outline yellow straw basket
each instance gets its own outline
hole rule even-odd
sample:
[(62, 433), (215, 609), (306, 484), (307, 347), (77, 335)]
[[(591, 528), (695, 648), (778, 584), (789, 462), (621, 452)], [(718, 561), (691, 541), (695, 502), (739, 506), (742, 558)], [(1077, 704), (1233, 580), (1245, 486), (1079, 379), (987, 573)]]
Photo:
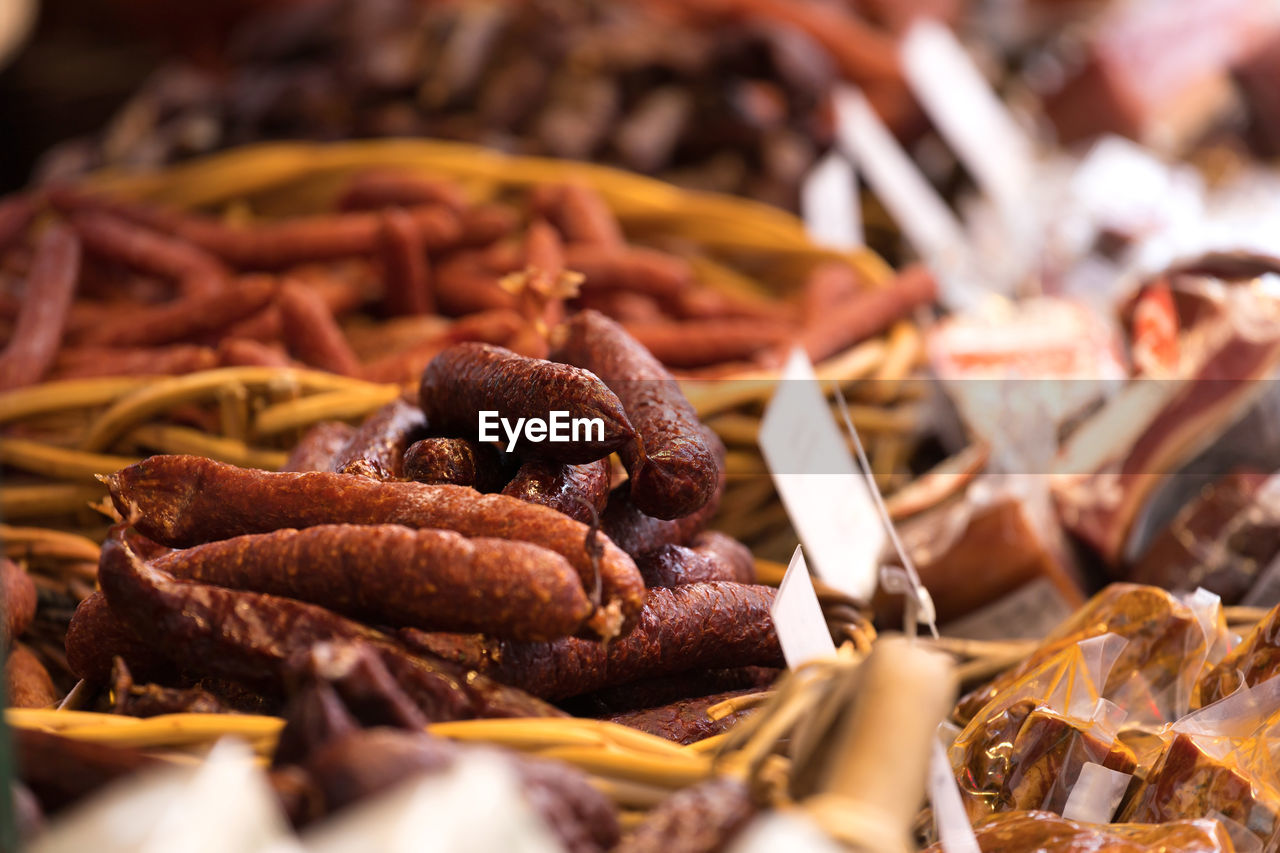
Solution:
[[(147, 175), (97, 174), (91, 183), (102, 192), (189, 209), (200, 208), (242, 220), (327, 211), (351, 175), (374, 167), (452, 178), (478, 201), (501, 198), (538, 183), (571, 180), (591, 184), (613, 209), (630, 239), (642, 243), (678, 240), (702, 283), (725, 292), (784, 295), (798, 288), (813, 265), (838, 257), (852, 264), (867, 282), (885, 284), (891, 270), (871, 251), (836, 253), (814, 246), (795, 216), (749, 200), (683, 190), (655, 180), (604, 167), (545, 159), (514, 157), (463, 144), (428, 141), (391, 140), (322, 145), (293, 143), (250, 146)], [(396, 389), (304, 372), (223, 369), (166, 380), (106, 379), (56, 383), (0, 395), (0, 425), (9, 436), (0, 447), (0, 461), (33, 475), (5, 485), (1, 509), (6, 518), (60, 527), (85, 525), (92, 517), (67, 518), (101, 492), (92, 478), (149, 452), (195, 452), (240, 464), (276, 467), (304, 427), (326, 418), (357, 420), (392, 398)], [(759, 555), (784, 560), (795, 541), (755, 444), (762, 407), (772, 392), (774, 374), (761, 371), (714, 380), (685, 382), (686, 391), (704, 419), (720, 433), (728, 447), (729, 482), (718, 526), (750, 543)], [(921, 337), (911, 323), (905, 322), (818, 365), (820, 377), (841, 382), (851, 395), (852, 412), (882, 487), (892, 489), (907, 481), (906, 461), (918, 419), (915, 383), (898, 382), (920, 362)], [(201, 430), (189, 424), (193, 404), (206, 413)]]

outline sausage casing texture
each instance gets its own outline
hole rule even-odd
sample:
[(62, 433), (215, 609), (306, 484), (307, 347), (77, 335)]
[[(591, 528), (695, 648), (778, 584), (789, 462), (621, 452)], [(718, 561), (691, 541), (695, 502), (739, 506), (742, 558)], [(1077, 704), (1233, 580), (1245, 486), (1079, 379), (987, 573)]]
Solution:
[(577, 716), (604, 717), (666, 705), (683, 700), (718, 693), (737, 691), (754, 692), (770, 688), (782, 673), (778, 668), (749, 666), (723, 669), (696, 670), (623, 684), (576, 698), (564, 704), (565, 709)]
[(176, 668), (155, 649), (138, 637), (130, 627), (112, 612), (105, 596), (101, 591), (94, 591), (79, 604), (70, 622), (65, 639), (66, 660), (72, 674), (93, 684), (103, 685), (110, 683), (115, 658), (120, 657), (133, 675), (145, 680), (166, 681), (174, 674)]
[(524, 463), (501, 493), (529, 502), (547, 506), (586, 524), (596, 523), (607, 504), (611, 477), (611, 467), (608, 457), (578, 466), (539, 460), (530, 460)]
[(775, 592), (771, 587), (719, 582), (651, 590), (637, 627), (628, 635), (607, 645), (572, 637), (545, 643), (524, 643), (494, 640), (477, 635), (431, 634), (405, 630), (400, 635), (409, 644), (483, 672), (543, 698), (558, 700), (633, 681), (698, 669), (746, 666), (780, 666), (783, 657), (769, 612)]
[(682, 699), (665, 705), (611, 715), (605, 718), (609, 721), (645, 732), (678, 743), (686, 745), (727, 731), (751, 711), (735, 711), (717, 720), (711, 719), (707, 713), (708, 709), (724, 701), (757, 692), (750, 690), (737, 690), (688, 699)]
[(500, 453), (493, 446), (459, 438), (430, 437), (413, 443), (404, 454), (404, 475), (406, 479), (427, 484), (448, 484), (471, 487), (481, 492), (501, 491), (509, 476), (509, 470), (503, 463)]
[(631, 476), (631, 499), (646, 515), (667, 520), (691, 515), (707, 503), (716, 490), (720, 466), (694, 410), (669, 372), (618, 324), (597, 312), (588, 310), (577, 313), (566, 323), (564, 340), (558, 348), (556, 358), (598, 375), (617, 395), (635, 430), (636, 439), (618, 450)]
[(462, 343), (445, 350), (430, 363), (422, 376), (419, 399), (433, 430), (460, 435), (478, 434), (479, 414), (482, 410), (496, 411), (510, 422), (518, 418), (547, 420), (552, 411), (567, 411), (570, 418), (600, 419), (604, 432), (589, 430), (577, 440), (536, 442), (520, 439), (512, 450), (521, 457), (546, 459), (572, 464), (582, 464), (600, 459), (632, 442), (635, 434), (619, 399), (605, 384), (586, 370), (519, 355), (501, 347), (477, 343)]
[(335, 459), (332, 470), (342, 473), (358, 475), (381, 481), (399, 479), (404, 476), (404, 456), (407, 448), (426, 427), (426, 420), (421, 410), (401, 398), (391, 402), (365, 420)]
[(690, 515), (678, 519), (664, 520), (646, 514), (632, 501), (629, 482), (613, 490), (601, 522), (605, 534), (626, 552), (636, 558), (668, 545), (688, 545), (710, 522), (719, 508), (726, 482), (726, 476), (723, 464), (725, 449), (719, 438), (708, 428), (704, 428), (704, 437), (711, 446), (719, 461), (716, 487), (707, 503)]
[(283, 470), (296, 472), (332, 471), (339, 454), (348, 444), (356, 431), (355, 427), (340, 421), (324, 421), (316, 424), (309, 428), (291, 452)]
[(679, 791), (666, 799), (650, 812), (643, 821), (624, 837), (615, 849), (619, 853), (714, 853), (728, 849), (733, 837), (743, 829), (758, 812), (746, 784), (730, 776), (722, 776)]
[(528, 543), (501, 539), (469, 539), (451, 531), (412, 529), (398, 525), (327, 525), (237, 537), (173, 552), (153, 562), (155, 567), (176, 577), (232, 588), (297, 598), (373, 624), (417, 627), (429, 630), (479, 631), (520, 639), (551, 639), (576, 633), (594, 610), (575, 571), (561, 555)]
[(480, 717), (560, 716), (561, 712), (518, 690), (510, 689), (450, 663), (412, 654), (386, 635), (344, 618), (318, 606), (275, 596), (180, 581), (140, 560), (121, 540), (109, 539), (104, 543), (99, 570), (100, 583), (114, 614), (128, 614), (129, 628), (183, 667), (281, 693), (290, 675), (290, 655), (321, 642), (366, 644), (373, 649), (397, 682), (428, 718), (434, 721)]
[(54, 364), (63, 336), (68, 314), (78, 281), (81, 259), (80, 245), (75, 235), (64, 226), (56, 225), (49, 228), (38, 240), (26, 291), (13, 333), (0, 356), (0, 391), (15, 388), (39, 382)]
[(626, 630), (635, 620), (645, 600), (645, 587), (632, 559), (604, 537), (599, 537), (600, 554), (595, 560), (587, 548), (589, 528), (553, 510), (503, 495), (482, 495), (466, 487), (399, 482), (381, 482), (326, 472), (292, 473), (244, 469), (196, 456), (155, 456), (111, 474), (107, 479), (113, 502), (124, 518), (137, 518), (136, 525), (149, 538), (174, 547), (184, 547), (233, 536), (326, 524), (402, 524), (409, 527), (449, 529), (470, 537), (488, 537), (526, 541), (561, 554), (573, 565), (589, 595), (599, 582), (602, 596), (590, 621), (591, 629), (606, 639)]
[(8, 558), (0, 557), (0, 649), (10, 647), (15, 639), (23, 633), (34, 619), (37, 603), (37, 595), (35, 585), (31, 578), (23, 568)]
[(50, 706), (61, 698), (47, 670), (29, 647), (20, 643), (13, 646), (5, 662), (6, 696), (9, 707), (28, 708), (41, 708)]
[[(747, 550), (748, 563), (746, 572), (741, 560), (719, 550), (675, 545), (666, 545), (637, 558), (637, 566), (649, 587), (672, 587), (690, 583), (717, 581), (728, 581), (742, 583), (752, 583), (754, 579), (753, 567), (750, 563), (750, 554)], [(716, 544), (728, 551), (728, 546)], [(744, 549), (739, 543), (732, 543)]]

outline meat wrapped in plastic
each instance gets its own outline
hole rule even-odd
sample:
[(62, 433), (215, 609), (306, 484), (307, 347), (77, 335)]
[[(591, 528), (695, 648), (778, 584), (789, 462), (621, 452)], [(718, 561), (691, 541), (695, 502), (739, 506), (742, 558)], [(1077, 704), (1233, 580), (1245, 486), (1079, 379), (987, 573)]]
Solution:
[[(1153, 850), (1162, 853), (1234, 853), (1235, 849), (1225, 829), (1216, 821), (1203, 819), (1176, 821), (1160, 825), (1136, 824), (1119, 824), (1099, 825), (1068, 820), (1049, 812), (1037, 811), (1018, 811), (993, 815), (979, 822), (974, 828), (978, 848), (984, 853), (1001, 853), (1012, 850), (1033, 850), (1039, 853), (1096, 853), (1104, 850), (1110, 853), (1146, 853)], [(926, 853), (945, 853), (940, 843), (927, 848)]]
[(980, 710), (955, 741), (948, 753), (967, 812), (973, 820), (998, 812), (1040, 809), (1061, 813), (1085, 765), (1091, 763), (1122, 774), (1133, 774), (1137, 768), (1135, 753), (1115, 736), (1125, 712), (1101, 697), (1100, 690), (1126, 642), (1115, 635), (1103, 635), (1067, 647), (1021, 678)]
[(1020, 665), (962, 698), (952, 716), (957, 722), (966, 723), (986, 704), (1057, 654), (1085, 639), (1112, 633), (1128, 640), (1102, 686), (1102, 696), (1143, 717), (1134, 721), (1158, 723), (1174, 721), (1189, 709), (1193, 685), (1219, 646), (1225, 642), (1225, 625), (1217, 597), (1203, 592), (1182, 599), (1156, 587), (1117, 583), (1103, 589), (1072, 617), (1061, 625)]

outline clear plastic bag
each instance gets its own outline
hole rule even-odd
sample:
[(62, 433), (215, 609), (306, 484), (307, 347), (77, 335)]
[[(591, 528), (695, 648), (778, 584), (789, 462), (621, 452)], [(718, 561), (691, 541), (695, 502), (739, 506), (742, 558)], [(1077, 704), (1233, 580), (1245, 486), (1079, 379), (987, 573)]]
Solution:
[(983, 707), (960, 733), (948, 752), (970, 818), (975, 820), (996, 812), (1035, 809), (1061, 812), (1066, 805), (1073, 786), (1086, 764), (1095, 764), (1120, 773), (1132, 774), (1138, 766), (1133, 752), (1116, 737), (1127, 712), (1102, 697), (1100, 689), (1129, 643), (1123, 638), (1109, 633), (1064, 647), (1025, 674)]
[(1280, 605), (1276, 605), (1240, 642), (1215, 665), (1202, 674), (1194, 686), (1193, 707), (1200, 708), (1228, 697), (1243, 686), (1257, 685), (1280, 674)]
[(1024, 663), (962, 698), (952, 717), (958, 722), (969, 722), (983, 705), (1005, 692), (1063, 650), (1089, 638), (1111, 633), (1129, 640), (1106, 677), (1099, 695), (1128, 710), (1130, 723), (1159, 725), (1179, 719), (1191, 706), (1193, 688), (1204, 669), (1225, 651), (1226, 629), (1217, 597), (1203, 591), (1180, 597), (1154, 587), (1114, 583), (1101, 591), (1045, 639)]
[(1249, 839), (1239, 829), (1251, 834), (1269, 851), (1280, 848), (1280, 778), (1276, 757), (1280, 732), (1280, 677), (1242, 689), (1183, 718), (1160, 732), (1165, 748), (1122, 814), (1125, 820), (1148, 823), (1200, 817), (1221, 817), (1239, 826), (1234, 834), (1243, 843)]
[[(1244, 853), (1233, 845), (1226, 829), (1214, 820), (1183, 820), (1160, 825), (1130, 824), (1100, 825), (1067, 820), (1053, 813), (1040, 811), (1017, 811), (993, 815), (980, 822), (974, 829), (982, 853), (1003, 853), (1016, 850), (1033, 850), (1039, 853), (1142, 853), (1155, 850), (1164, 853)], [(933, 845), (925, 853), (945, 853), (940, 845)]]

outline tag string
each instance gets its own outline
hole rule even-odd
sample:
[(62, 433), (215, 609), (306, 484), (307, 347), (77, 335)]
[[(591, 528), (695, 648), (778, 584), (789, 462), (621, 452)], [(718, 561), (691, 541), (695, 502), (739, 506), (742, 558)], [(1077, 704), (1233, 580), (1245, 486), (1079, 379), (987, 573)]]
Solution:
[[(867, 481), (872, 498), (876, 505), (887, 534), (900, 558), (912, 586), (914, 595), (908, 596), (907, 615), (910, 626), (903, 626), (913, 633), (919, 606), (919, 592), (923, 587), (916, 569), (893, 524), (879, 489), (876, 485), (869, 461), (859, 435), (852, 422), (847, 403), (839, 384), (835, 383), (833, 387), (836, 401), (842, 420), (853, 442), (857, 459)], [(929, 620), (928, 625), (934, 640), (940, 637), (934, 617)]]

